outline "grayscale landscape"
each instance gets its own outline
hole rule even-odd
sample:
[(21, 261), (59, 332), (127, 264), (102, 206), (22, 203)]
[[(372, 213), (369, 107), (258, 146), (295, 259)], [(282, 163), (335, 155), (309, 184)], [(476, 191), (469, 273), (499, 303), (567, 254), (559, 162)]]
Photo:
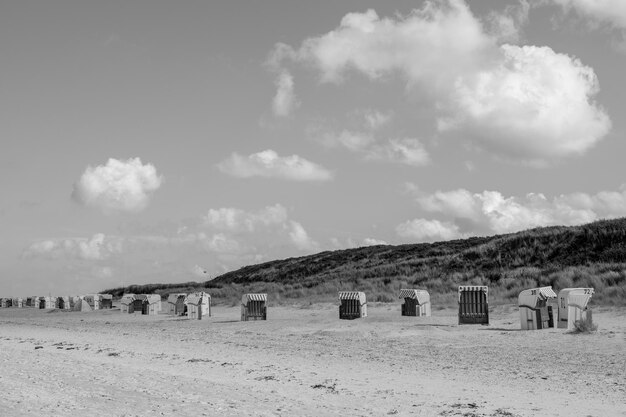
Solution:
[(0, 0), (0, 416), (352, 416), (626, 416), (626, 81), (626, 0), (349, 0), (320, 2), (296, 0), (230, 1), (156, 0)]

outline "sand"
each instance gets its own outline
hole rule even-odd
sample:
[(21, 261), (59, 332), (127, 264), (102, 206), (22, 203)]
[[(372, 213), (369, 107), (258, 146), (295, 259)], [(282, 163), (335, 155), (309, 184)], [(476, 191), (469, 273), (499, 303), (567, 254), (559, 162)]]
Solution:
[(594, 319), (600, 326), (596, 334), (572, 335), (561, 329), (521, 331), (516, 306), (499, 306), (492, 309), (490, 326), (458, 325), (455, 309), (434, 310), (431, 318), (400, 317), (398, 304), (370, 304), (367, 318), (350, 321), (338, 320), (338, 306), (322, 304), (305, 307), (268, 307), (268, 321), (240, 322), (238, 307), (213, 307), (213, 316), (201, 321), (163, 315), (154, 316), (126, 315), (115, 309), (82, 313), (12, 308), (0, 310), (0, 416), (48, 415), (53, 416), (331, 416), (409, 416), (626, 416), (626, 308), (595, 308)]

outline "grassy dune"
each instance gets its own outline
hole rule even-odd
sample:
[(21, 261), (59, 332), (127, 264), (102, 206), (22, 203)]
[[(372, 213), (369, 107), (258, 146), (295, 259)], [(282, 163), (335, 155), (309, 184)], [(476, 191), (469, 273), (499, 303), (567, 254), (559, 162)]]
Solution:
[(557, 290), (568, 287), (593, 287), (596, 291), (594, 302), (606, 305), (626, 305), (626, 218), (594, 222), (579, 226), (538, 228), (512, 234), (473, 238), (428, 244), (386, 245), (323, 252), (308, 256), (273, 261), (245, 267), (222, 275), (204, 283), (191, 282), (184, 284), (153, 284), (110, 289), (103, 292), (119, 296), (124, 292), (168, 294), (172, 292), (208, 291), (217, 303), (236, 304), (243, 292), (267, 292), (272, 302), (281, 304), (296, 303), (303, 304), (335, 300), (339, 290), (358, 290), (367, 292), (368, 301), (395, 302), (400, 288), (423, 288), (430, 291), (434, 304), (449, 305), (455, 304), (457, 286), (465, 284), (489, 285), (491, 303), (506, 303), (514, 301), (521, 290), (532, 287), (549, 285)]

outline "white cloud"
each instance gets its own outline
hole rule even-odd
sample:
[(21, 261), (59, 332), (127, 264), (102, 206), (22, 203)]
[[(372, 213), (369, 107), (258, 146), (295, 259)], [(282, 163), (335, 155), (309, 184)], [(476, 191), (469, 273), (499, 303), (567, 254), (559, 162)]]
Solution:
[(391, 121), (392, 117), (392, 113), (385, 113), (375, 110), (371, 110), (364, 111), (364, 117), (366, 125), (369, 129), (373, 130), (377, 130), (385, 126)]
[(349, 237), (342, 240), (336, 237), (331, 237), (329, 240), (331, 249), (335, 250), (339, 249), (340, 250), (359, 247), (359, 246), (353, 239)]
[(208, 274), (206, 268), (203, 267), (196, 264), (191, 269), (191, 273), (195, 276), (199, 278), (204, 278), (204, 279), (208, 278)]
[(390, 139), (385, 142), (378, 142), (372, 134), (363, 132), (356, 132), (344, 130), (338, 134), (328, 133), (322, 134), (317, 140), (324, 145), (328, 147), (341, 147), (358, 154), (362, 155), (365, 160), (379, 161), (403, 164), (413, 166), (422, 166), (428, 164), (430, 160), (429, 154), (422, 143), (418, 140), (409, 138), (401, 139)]
[(580, 15), (585, 16), (600, 22), (607, 23), (616, 28), (626, 29), (626, 3), (622, 0), (552, 0), (554, 3), (563, 7), (565, 11), (575, 10)]
[(515, 43), (519, 41), (523, 25), (527, 24), (530, 5), (527, 0), (521, 0), (518, 4), (506, 6), (503, 12), (493, 11), (488, 14), (485, 19), (488, 33), (496, 38), (500, 42), (506, 42)]
[(89, 238), (62, 238), (41, 240), (33, 243), (23, 252), (23, 257), (28, 258), (63, 259), (71, 259), (93, 261), (97, 261), (110, 258), (112, 255), (121, 253), (123, 248), (123, 243), (118, 237), (106, 237), (104, 234), (98, 233)]
[(101, 280), (106, 279), (113, 277), (115, 273), (114, 269), (108, 266), (92, 266), (90, 270), (90, 275), (96, 278)]
[(289, 236), (294, 245), (300, 250), (305, 251), (315, 251), (320, 249), (318, 243), (311, 239), (306, 231), (300, 223), (293, 221), (289, 222), (290, 227)]
[(228, 208), (210, 209), (203, 219), (203, 227), (218, 232), (211, 236), (203, 238), (204, 246), (208, 251), (224, 254), (236, 254), (249, 256), (262, 254), (263, 260), (273, 255), (279, 257), (278, 252), (291, 253), (293, 249), (300, 252), (312, 252), (320, 249), (318, 243), (310, 237), (302, 224), (289, 218), (286, 208), (279, 204), (254, 211), (247, 211), (235, 208)]
[(502, 45), (503, 58), (499, 65), (488, 70), (457, 79), (448, 109), (452, 115), (449, 119), (440, 119), (439, 128), (443, 131), (457, 130), (501, 154), (517, 157), (531, 163), (539, 163), (569, 155), (583, 154), (610, 131), (611, 123), (605, 112), (594, 104), (591, 98), (600, 90), (593, 69), (583, 66), (578, 60), (562, 54), (558, 54), (546, 47)]
[(105, 234), (96, 234), (88, 241), (82, 241), (78, 242), (78, 248), (80, 256), (85, 259), (102, 259), (103, 256), (108, 256), (104, 253), (110, 253), (110, 251), (103, 251), (103, 247), (105, 238)]
[(222, 254), (236, 254), (241, 252), (242, 250), (241, 246), (237, 240), (228, 236), (223, 233), (218, 233), (208, 238), (204, 238), (204, 246), (206, 250), (217, 253)]
[(441, 222), (437, 220), (429, 220), (421, 218), (404, 222), (396, 227), (396, 233), (401, 237), (407, 239), (414, 240), (418, 242), (428, 242), (450, 240), (462, 237), (458, 227), (454, 224), (449, 222)]
[(351, 237), (340, 239), (336, 237), (329, 238), (330, 248), (335, 250), (339, 249), (340, 250), (354, 248), (370, 246), (383, 245), (389, 245), (386, 241), (374, 238), (366, 237), (362, 241), (356, 240)]
[(386, 245), (388, 245), (388, 243), (386, 241), (373, 238), (365, 238), (363, 241), (363, 245), (366, 246)]
[(474, 147), (484, 149), (505, 159), (540, 165), (565, 157), (583, 154), (601, 140), (612, 127), (607, 113), (593, 101), (599, 87), (594, 71), (573, 57), (555, 52), (547, 47), (499, 45), (503, 38), (513, 38), (526, 16), (528, 6), (523, 4), (517, 9), (507, 9), (504, 14), (491, 18), (492, 34), (488, 32), (462, 0), (430, 1), (405, 17), (381, 18), (372, 9), (364, 13), (348, 13), (337, 28), (321, 36), (306, 39), (297, 50), (283, 44), (277, 45), (272, 58), (274, 65), (282, 67), (295, 63), (318, 69), (322, 82), (341, 83), (353, 72), (361, 73), (373, 81), (398, 74), (405, 78), (408, 92), (430, 101), (437, 114), (437, 127), (442, 134), (468, 133)]
[(475, 220), (480, 216), (480, 208), (476, 197), (468, 191), (463, 189), (444, 192), (438, 191), (433, 194), (418, 196), (417, 201), (423, 210), (434, 212), (442, 212), (448, 215)]
[(590, 30), (601, 28), (609, 31), (613, 31), (614, 36), (611, 41), (613, 47), (619, 52), (626, 53), (626, 3), (622, 0), (546, 0), (546, 3), (551, 3), (561, 6), (565, 15), (576, 15)]
[(375, 11), (371, 9), (364, 13), (349, 13), (342, 20), (338, 28), (322, 36), (306, 39), (295, 55), (298, 60), (311, 62), (319, 68), (322, 74), (322, 80), (328, 82), (341, 82), (345, 75), (346, 70), (356, 70), (373, 79), (378, 79), (392, 71), (400, 70), (410, 77), (411, 81), (437, 81), (442, 82), (450, 77), (458, 66), (469, 65), (476, 65), (475, 53), (490, 47), (493, 42), (483, 31), (480, 22), (476, 20), (463, 2), (453, 0), (446, 5), (441, 2), (427, 3), (422, 10), (415, 10), (405, 18), (392, 19), (379, 17)]
[(327, 134), (324, 137), (325, 144), (332, 146), (341, 146), (353, 152), (362, 152), (367, 150), (377, 140), (371, 135), (366, 133), (344, 130), (338, 135)]
[(279, 204), (272, 206), (268, 206), (256, 212), (248, 212), (241, 209), (233, 208), (210, 209), (207, 214), (203, 219), (204, 225), (219, 230), (234, 232), (253, 232), (261, 226), (273, 226), (285, 224), (288, 220), (288, 216), (286, 208)]
[(22, 253), (23, 265), (33, 265), (73, 276), (77, 282), (90, 277), (101, 278), (101, 284), (115, 286), (133, 283), (147, 283), (164, 277), (172, 282), (185, 282), (204, 276), (196, 265), (201, 265), (206, 274), (205, 280), (213, 275), (260, 262), (308, 254), (319, 250), (319, 245), (302, 223), (290, 218), (285, 207), (278, 204), (250, 211), (234, 208), (220, 208), (208, 210), (205, 216), (187, 220), (183, 223), (163, 223), (149, 230), (127, 226), (124, 234), (114, 236), (97, 233), (90, 237), (69, 237), (40, 239), (25, 247)]
[(276, 79), (277, 92), (273, 100), (273, 111), (276, 116), (284, 117), (290, 115), (293, 110), (298, 106), (298, 102), (295, 96), (293, 76), (288, 71), (281, 71)]
[(242, 156), (236, 153), (232, 153), (231, 157), (221, 162), (217, 165), (218, 169), (223, 172), (230, 175), (241, 178), (259, 177), (274, 178), (295, 181), (328, 181), (333, 179), (333, 173), (329, 170), (317, 164), (307, 160), (297, 155), (282, 157), (272, 150), (266, 150), (247, 156)]
[(339, 132), (330, 130), (320, 126), (310, 126), (307, 133), (316, 141), (326, 147), (331, 148), (342, 147), (353, 152), (362, 152), (374, 145), (376, 141), (375, 132), (387, 125), (391, 121), (393, 116), (392, 112), (383, 112), (378, 110), (368, 109), (356, 109), (348, 113), (347, 127)]
[(123, 211), (134, 212), (143, 210), (148, 204), (150, 195), (160, 187), (162, 182), (162, 177), (157, 174), (155, 167), (151, 164), (144, 165), (139, 158), (132, 158), (125, 161), (110, 158), (106, 164), (94, 167), (88, 166), (78, 182), (74, 186), (72, 197), (75, 201), (85, 206), (97, 208), (107, 213)]
[(460, 189), (446, 192), (438, 191), (432, 194), (417, 193), (416, 200), (423, 210), (440, 214), (458, 220), (469, 220), (473, 229), (468, 231), (473, 234), (484, 231), (499, 234), (513, 232), (535, 227), (557, 225), (578, 225), (601, 219), (626, 216), (626, 188), (622, 187), (621, 191), (604, 191), (596, 194), (578, 193), (560, 195), (550, 199), (539, 193), (530, 193), (522, 197), (506, 197), (496, 191), (484, 191), (480, 193), (472, 193), (464, 189)]
[(420, 141), (416, 139), (410, 139), (390, 139), (386, 144), (374, 146), (367, 150), (366, 159), (379, 160), (383, 160), (413, 166), (422, 166), (430, 163), (430, 158), (428, 153)]

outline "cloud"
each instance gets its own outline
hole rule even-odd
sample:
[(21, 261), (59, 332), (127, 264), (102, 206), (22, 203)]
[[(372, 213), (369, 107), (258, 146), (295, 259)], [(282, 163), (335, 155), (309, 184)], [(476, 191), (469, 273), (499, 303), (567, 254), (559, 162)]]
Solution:
[(223, 231), (236, 232), (255, 232), (261, 225), (266, 227), (285, 224), (288, 220), (288, 216), (286, 208), (279, 204), (272, 206), (268, 206), (256, 212), (248, 212), (241, 209), (233, 208), (210, 209), (207, 214), (203, 219), (204, 226)]
[(214, 252), (220, 254), (236, 254), (241, 252), (241, 246), (237, 240), (228, 236), (223, 233), (218, 233), (208, 238), (203, 239), (205, 249), (210, 252)]
[(108, 266), (92, 266), (90, 270), (90, 275), (100, 280), (102, 280), (110, 278), (114, 276), (116, 271), (112, 268)]
[(429, 220), (421, 218), (404, 222), (396, 227), (396, 233), (401, 237), (407, 239), (414, 240), (418, 242), (429, 242), (456, 239), (462, 237), (458, 227), (454, 224), (449, 222), (441, 222), (437, 220)]
[(272, 150), (267, 150), (247, 156), (244, 156), (234, 153), (227, 159), (221, 162), (217, 166), (221, 172), (237, 177), (244, 178), (258, 177), (273, 178), (294, 181), (328, 181), (333, 179), (333, 173), (329, 170), (317, 164), (307, 160), (297, 155), (282, 157)]
[(310, 237), (306, 231), (300, 223), (294, 221), (290, 221), (289, 226), (290, 224), (289, 236), (294, 245), (300, 250), (310, 252), (319, 250), (319, 246), (317, 242), (310, 238)]
[(150, 164), (143, 165), (140, 158), (132, 158), (125, 161), (110, 158), (106, 164), (94, 167), (88, 166), (78, 182), (74, 184), (72, 195), (73, 200), (84, 206), (99, 209), (106, 213), (117, 212), (137, 212), (143, 210), (148, 204), (150, 195), (160, 187), (162, 182), (162, 176), (158, 175), (154, 166)]
[(207, 214), (202, 220), (203, 227), (212, 231), (219, 232), (204, 240), (206, 249), (213, 252), (235, 254), (259, 255), (268, 256), (277, 249), (288, 253), (292, 249), (302, 252), (311, 252), (319, 250), (319, 244), (309, 236), (302, 224), (289, 218), (286, 208), (279, 204), (254, 211), (247, 211), (236, 208), (228, 208), (210, 209)]
[(550, 199), (540, 193), (530, 193), (522, 197), (513, 196), (507, 197), (496, 191), (486, 191), (475, 193), (462, 189), (447, 191), (439, 191), (427, 195), (416, 190), (416, 201), (422, 210), (443, 215), (468, 228), (467, 233), (475, 234), (486, 232), (499, 234), (520, 231), (529, 228), (556, 225), (576, 225), (591, 222), (596, 220), (626, 216), (626, 187), (624, 186), (618, 191), (604, 191), (594, 194), (581, 193), (563, 194)]
[(520, 39), (523, 26), (527, 23), (530, 6), (527, 0), (521, 0), (517, 5), (507, 5), (503, 12), (495, 11), (491, 11), (485, 18), (487, 32), (501, 42), (517, 43)]
[(462, 133), (476, 148), (485, 150), (503, 159), (538, 165), (544, 165), (564, 157), (580, 155), (598, 143), (611, 129), (609, 115), (593, 100), (600, 88), (593, 68), (583, 65), (578, 59), (552, 51), (549, 47), (521, 46), (501, 43), (504, 38), (512, 39), (527, 14), (528, 5), (506, 10), (503, 14), (491, 17), (491, 34), (462, 0), (431, 1), (406, 16), (381, 19), (374, 10), (347, 14), (336, 29), (317, 37), (307, 38), (296, 50), (284, 44), (276, 45), (271, 59), (275, 66), (300, 65), (318, 70), (322, 83), (344, 83), (352, 73), (362, 74), (373, 82), (399, 75), (406, 81), (408, 96), (414, 95), (428, 101), (436, 113), (436, 126), (440, 134), (451, 137)]
[(440, 131), (459, 131), (500, 154), (521, 159), (534, 164), (541, 164), (547, 160), (556, 159), (564, 156), (582, 154), (592, 147), (607, 134), (611, 126), (610, 119), (602, 109), (595, 105), (591, 99), (599, 90), (598, 81), (592, 69), (584, 66), (578, 60), (562, 54), (558, 54), (546, 47), (502, 45), (503, 57), (498, 66), (456, 80), (454, 92), (448, 104), (449, 118), (441, 118), (439, 124)]
[(293, 110), (298, 106), (298, 102), (295, 96), (293, 76), (288, 71), (281, 71), (276, 79), (277, 92), (274, 98), (272, 108), (275, 115), (283, 117), (290, 115)]
[(334, 249), (346, 249), (359, 247), (359, 246), (353, 239), (349, 237), (347, 238), (343, 241), (336, 237), (332, 237), (328, 240), (330, 240), (330, 244), (333, 250)]
[[(414, 10), (410, 15), (396, 19), (380, 18), (372, 8), (364, 13), (349, 13), (342, 20), (338, 28), (324, 35), (307, 39), (296, 53), (298, 60), (312, 62), (321, 72), (323, 82), (343, 82), (347, 70), (354, 70), (362, 73), (372, 79), (379, 79), (390, 72), (400, 70), (416, 81), (445, 80), (453, 73), (452, 69), (461, 64), (476, 65), (476, 59), (471, 55), (492, 46), (493, 41), (483, 32), (480, 22), (474, 18), (466, 5), (459, 1), (433, 2), (426, 4), (422, 10)], [(452, 64), (448, 66), (438, 66), (443, 63)]]
[(626, 3), (621, 0), (551, 0), (556, 4), (560, 6), (567, 12), (574, 10), (580, 15), (588, 17), (598, 22), (606, 23), (616, 28), (626, 29)]
[(356, 132), (344, 130), (338, 134), (332, 133), (327, 133), (321, 136), (319, 140), (322, 144), (328, 147), (342, 147), (353, 152), (364, 152), (374, 144), (376, 140), (370, 133)]
[(392, 117), (392, 113), (385, 113), (375, 110), (370, 109), (365, 111), (363, 115), (365, 120), (366, 126), (371, 130), (377, 130), (387, 125), (391, 121)]
[(238, 208), (218, 208), (208, 210), (205, 215), (179, 223), (163, 223), (149, 229), (126, 226), (122, 234), (113, 236), (97, 233), (90, 237), (76, 237), (46, 238), (31, 242), (22, 252), (22, 267), (49, 270), (78, 282), (82, 282), (91, 278), (98, 279), (102, 287), (154, 282), (164, 277), (171, 282), (187, 282), (204, 276), (196, 265), (201, 265), (206, 274), (204, 279), (251, 264), (309, 254), (319, 250), (319, 245), (302, 223), (290, 217), (286, 208), (278, 203), (255, 210), (245, 210)]
[(574, 14), (584, 21), (590, 29), (596, 29), (600, 26), (614, 31), (615, 36), (612, 40), (613, 47), (620, 52), (626, 53), (626, 3), (621, 0), (547, 0), (546, 3), (553, 3), (561, 7), (565, 15), (570, 15)]
[(385, 144), (372, 147), (366, 151), (366, 159), (381, 160), (403, 164), (413, 166), (422, 166), (430, 163), (430, 158), (428, 153), (420, 141), (416, 139), (391, 139)]
[(365, 238), (363, 241), (364, 246), (369, 246), (384, 245), (388, 245), (388, 243), (386, 241), (373, 238)]
[(113, 237), (106, 237), (104, 234), (98, 233), (89, 238), (62, 238), (41, 240), (33, 243), (23, 252), (22, 257), (27, 258), (62, 259), (68, 259), (92, 261), (104, 260), (122, 252), (123, 245), (120, 239)]
[(196, 264), (191, 268), (191, 273), (195, 276), (199, 278), (208, 278), (207, 269)]
[(336, 237), (331, 237), (329, 240), (331, 249), (338, 249), (342, 250), (345, 249), (381, 245), (389, 245), (386, 241), (374, 238), (366, 237), (362, 241), (358, 241), (350, 237), (346, 238), (342, 240)]
[(413, 166), (422, 166), (428, 164), (430, 161), (429, 153), (418, 139), (407, 138), (403, 139), (390, 139), (385, 142), (379, 142), (372, 134), (365, 132), (356, 132), (345, 130), (337, 134), (333, 133), (326, 133), (319, 136), (317, 140), (325, 146), (332, 148), (337, 147), (342, 147), (352, 152), (360, 154), (365, 160), (378, 161), (403, 164)]
[(417, 200), (422, 209), (432, 212), (441, 212), (456, 217), (475, 219), (479, 216), (480, 210), (478, 200), (475, 196), (465, 189), (456, 190), (445, 192), (438, 191), (433, 194), (418, 197)]

